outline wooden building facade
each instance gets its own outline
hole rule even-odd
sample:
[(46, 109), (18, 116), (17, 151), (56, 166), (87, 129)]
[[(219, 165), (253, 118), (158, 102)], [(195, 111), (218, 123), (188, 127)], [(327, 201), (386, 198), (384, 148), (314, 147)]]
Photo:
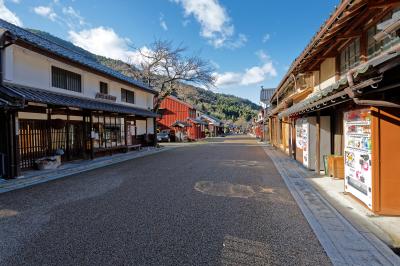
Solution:
[(400, 215), (400, 176), (397, 174), (400, 170), (399, 160), (400, 156), (400, 1), (368, 0), (343, 0), (292, 65), (280, 83), (270, 101), (271, 109), (268, 113), (271, 143), (319, 174), (324, 169), (324, 155), (343, 156), (344, 180), (344, 190), (374, 212), (383, 215)]
[(33, 168), (37, 160), (46, 156), (61, 155), (62, 161), (91, 158), (126, 150), (136, 145), (152, 145), (154, 137), (155, 113), (151, 111), (153, 107), (153, 99), (157, 92), (142, 83), (98, 63), (91, 54), (77, 47), (64, 47), (64, 43), (48, 39), (16, 26), (0, 19), (0, 62), (2, 70), (0, 80), (0, 176), (6, 178), (12, 178), (18, 176), (25, 169)]
[(195, 107), (173, 96), (168, 96), (161, 102), (160, 107), (160, 111), (161, 117), (157, 121), (158, 128), (160, 131), (165, 130), (169, 130), (174, 131), (176, 135), (183, 132), (186, 136), (189, 141), (194, 141), (205, 137), (205, 129), (207, 125), (204, 121), (200, 120), (197, 116), (197, 111)]

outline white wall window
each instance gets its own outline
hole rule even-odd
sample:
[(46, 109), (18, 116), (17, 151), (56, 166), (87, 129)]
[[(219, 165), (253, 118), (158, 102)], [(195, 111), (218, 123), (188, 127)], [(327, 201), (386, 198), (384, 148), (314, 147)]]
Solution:
[(73, 72), (69, 71), (54, 66), (53, 65), (51, 69), (52, 73), (52, 86), (54, 87), (63, 89), (77, 92), (81, 92), (82, 88), (81, 75), (77, 74)]
[(102, 82), (100, 80), (100, 93), (104, 94), (108, 94), (108, 84), (104, 82)]
[(135, 102), (135, 95), (133, 91), (131, 91), (121, 88), (121, 101), (124, 102), (134, 104)]

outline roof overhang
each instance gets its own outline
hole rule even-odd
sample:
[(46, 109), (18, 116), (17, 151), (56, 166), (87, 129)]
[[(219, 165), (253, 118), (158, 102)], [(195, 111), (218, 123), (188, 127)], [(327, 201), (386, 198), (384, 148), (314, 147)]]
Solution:
[(22, 108), (27, 101), (38, 103), (41, 103), (56, 106), (63, 106), (95, 111), (102, 111), (146, 117), (158, 117), (157, 114), (149, 110), (116, 103), (108, 102), (103, 100), (99, 100), (66, 94), (56, 93), (51, 91), (29, 87), (13, 84), (3, 84), (0, 88), (0, 94), (4, 98), (12, 99), (21, 103)]

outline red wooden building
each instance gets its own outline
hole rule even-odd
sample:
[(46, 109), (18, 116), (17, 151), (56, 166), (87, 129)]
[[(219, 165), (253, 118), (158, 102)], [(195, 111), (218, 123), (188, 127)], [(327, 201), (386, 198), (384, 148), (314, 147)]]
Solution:
[(176, 136), (183, 136), (182, 140), (186, 139), (192, 141), (206, 137), (205, 136), (205, 122), (200, 120), (196, 116), (196, 111), (195, 107), (177, 98), (172, 96), (167, 96), (161, 103), (159, 108), (161, 116), (157, 121), (158, 128), (160, 131), (165, 130), (170, 130), (174, 132)]

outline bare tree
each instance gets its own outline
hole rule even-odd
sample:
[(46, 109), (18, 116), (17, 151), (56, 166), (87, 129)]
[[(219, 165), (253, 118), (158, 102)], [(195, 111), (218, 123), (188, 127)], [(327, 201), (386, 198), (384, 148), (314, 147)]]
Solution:
[(214, 69), (209, 62), (204, 60), (197, 56), (185, 56), (187, 49), (181, 46), (173, 47), (172, 43), (168, 41), (156, 41), (149, 46), (149, 48), (141, 48), (136, 50), (140, 54), (139, 71), (135, 71), (136, 78), (143, 81), (148, 85), (158, 90), (159, 94), (155, 101), (154, 108), (156, 112), (160, 105), (161, 101), (172, 93), (179, 82), (184, 82), (204, 86), (208, 88), (213, 87), (215, 82)]

